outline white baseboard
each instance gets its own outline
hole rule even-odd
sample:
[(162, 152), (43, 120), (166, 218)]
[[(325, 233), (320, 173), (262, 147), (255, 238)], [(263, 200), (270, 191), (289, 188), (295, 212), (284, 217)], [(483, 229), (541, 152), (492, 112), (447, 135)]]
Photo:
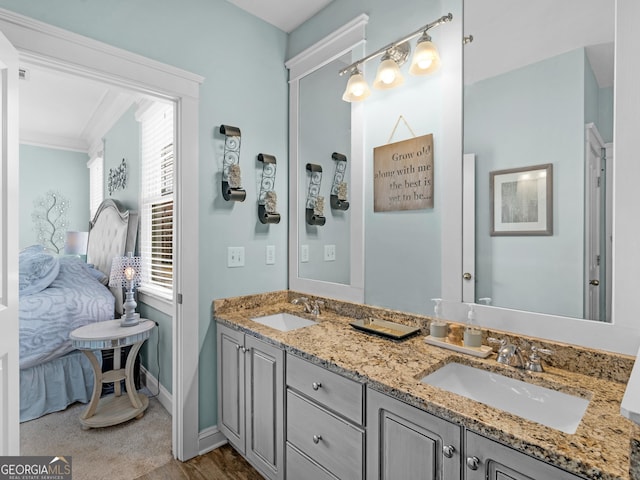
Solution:
[(141, 384), (147, 388), (154, 395), (158, 392), (157, 398), (161, 404), (170, 415), (172, 414), (172, 407), (173, 401), (172, 394), (163, 386), (158, 382), (157, 378), (152, 375), (145, 367), (141, 365), (140, 368)]
[(217, 426), (212, 426), (200, 431), (199, 436), (199, 454), (201, 455), (209, 452), (227, 443), (227, 439), (220, 431)]

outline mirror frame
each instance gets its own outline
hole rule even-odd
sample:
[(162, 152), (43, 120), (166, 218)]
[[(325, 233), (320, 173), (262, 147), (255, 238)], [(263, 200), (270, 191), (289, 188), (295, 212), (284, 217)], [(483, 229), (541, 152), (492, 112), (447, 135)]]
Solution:
[(299, 146), (299, 81), (305, 76), (324, 66), (349, 52), (360, 54), (365, 41), (365, 28), (369, 18), (366, 14), (362, 14), (286, 62), (285, 66), (289, 71), (289, 184), (289, 289), (296, 291), (347, 301), (364, 303), (364, 166), (363, 107), (362, 103), (351, 103), (351, 150), (348, 164), (350, 168), (350, 272), (350, 284), (341, 284), (299, 277), (299, 245), (298, 238), (299, 222), (302, 218), (303, 204), (300, 194), (306, 190), (298, 181), (300, 169)]
[[(640, 341), (640, 325), (637, 318), (639, 309), (637, 299), (640, 288), (640, 280), (636, 270), (640, 265), (640, 247), (637, 240), (640, 236), (640, 226), (634, 206), (637, 202), (637, 180), (640, 176), (640, 164), (637, 160), (637, 147), (633, 133), (640, 130), (640, 98), (637, 87), (640, 83), (640, 60), (633, 52), (635, 19), (640, 18), (640, 4), (635, 0), (616, 0), (614, 125), (614, 154), (613, 273), (612, 324), (607, 323), (480, 305), (475, 306), (478, 324), (486, 327), (625, 354), (636, 355)], [(443, 273), (443, 317), (457, 320), (466, 318), (467, 307), (462, 301), (462, 248), (450, 256), (451, 262), (443, 265), (443, 271), (457, 272), (455, 283), (449, 277), (446, 283)], [(444, 180), (448, 182), (445, 190), (450, 192), (454, 205), (450, 212), (456, 216), (456, 221), (443, 223), (443, 238), (458, 234), (462, 223), (462, 209), (456, 208), (462, 197), (462, 154), (454, 165), (456, 172)]]

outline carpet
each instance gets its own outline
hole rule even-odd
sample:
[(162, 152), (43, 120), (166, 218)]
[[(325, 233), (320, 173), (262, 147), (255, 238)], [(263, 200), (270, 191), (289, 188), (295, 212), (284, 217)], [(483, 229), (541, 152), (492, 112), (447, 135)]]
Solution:
[(60, 412), (53, 413), (21, 424), (21, 455), (72, 456), (72, 475), (75, 480), (130, 480), (152, 471), (172, 460), (171, 445), (171, 416), (157, 400), (152, 398), (143, 417), (138, 420), (132, 420), (116, 426), (96, 429), (82, 430), (78, 417), (87, 405), (77, 403)]

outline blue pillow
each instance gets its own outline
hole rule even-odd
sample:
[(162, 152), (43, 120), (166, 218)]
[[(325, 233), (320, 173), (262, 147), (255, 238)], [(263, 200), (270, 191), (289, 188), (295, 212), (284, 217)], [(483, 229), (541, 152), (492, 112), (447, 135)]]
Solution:
[(94, 266), (96, 265), (90, 264), (86, 264), (88, 268), (87, 268), (90, 274), (97, 280), (104, 285), (107, 286), (109, 281), (109, 277), (101, 271)]
[(48, 287), (55, 279), (58, 275), (60, 268), (58, 258), (35, 248), (30, 247), (19, 253), (19, 294), (22, 296), (37, 293)]

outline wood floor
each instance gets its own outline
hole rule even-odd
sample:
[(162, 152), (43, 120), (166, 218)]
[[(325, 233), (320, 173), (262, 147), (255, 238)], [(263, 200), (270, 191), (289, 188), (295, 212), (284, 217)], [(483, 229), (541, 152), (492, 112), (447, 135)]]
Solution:
[(194, 458), (184, 463), (174, 459), (165, 465), (145, 475), (141, 476), (135, 480), (263, 480), (262, 476), (245, 461), (232, 447), (227, 444), (206, 454)]

